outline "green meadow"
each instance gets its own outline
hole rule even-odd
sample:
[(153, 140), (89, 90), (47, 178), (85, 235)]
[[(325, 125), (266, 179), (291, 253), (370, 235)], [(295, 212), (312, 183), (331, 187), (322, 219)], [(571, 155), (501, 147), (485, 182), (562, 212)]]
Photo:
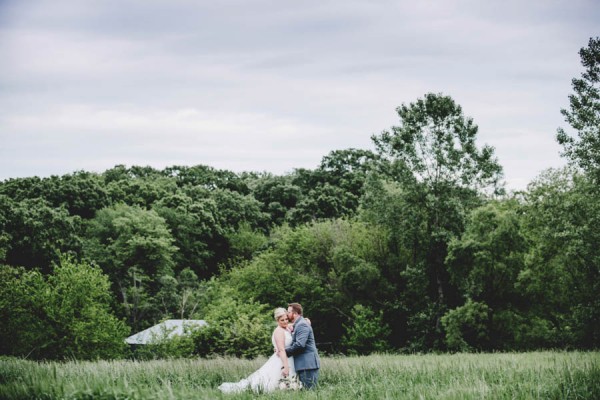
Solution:
[[(548, 351), (527, 353), (390, 355), (323, 357), (319, 389), (312, 391), (293, 392), (294, 399), (600, 399), (600, 352), (554, 352)], [(280, 399), (289, 398), (290, 393), (281, 391), (269, 394), (244, 393), (233, 395), (222, 395), (217, 388), (221, 382), (239, 380), (258, 368), (266, 359), (260, 358), (251, 360), (231, 358), (158, 360), (154, 361), (88, 361), (42, 362), (5, 358), (0, 360), (0, 399), (246, 399), (253, 398)]]

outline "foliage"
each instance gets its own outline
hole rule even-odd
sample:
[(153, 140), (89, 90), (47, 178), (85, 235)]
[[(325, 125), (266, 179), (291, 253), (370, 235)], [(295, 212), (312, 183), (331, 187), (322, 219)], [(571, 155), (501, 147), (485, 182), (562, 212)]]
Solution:
[(143, 326), (141, 322), (146, 314), (153, 311), (152, 297), (158, 290), (160, 277), (173, 274), (173, 254), (176, 249), (173, 245), (173, 238), (166, 225), (165, 220), (152, 210), (145, 210), (136, 206), (129, 206), (121, 204), (98, 211), (88, 227), (84, 253), (87, 258), (95, 261), (110, 278), (134, 329), (138, 329)]
[(184, 268), (176, 278), (169, 275), (164, 275), (159, 278), (160, 288), (156, 295), (156, 299), (159, 301), (162, 314), (165, 319), (173, 315), (180, 319), (192, 318), (196, 314), (205, 294), (205, 285), (201, 284), (196, 274), (190, 268)]
[(597, 183), (600, 178), (600, 37), (589, 38), (588, 46), (579, 50), (582, 65), (585, 69), (580, 78), (573, 78), (572, 87), (575, 93), (569, 96), (570, 108), (561, 110), (566, 122), (577, 132), (578, 138), (570, 137), (562, 127), (558, 129), (557, 139), (564, 149), (564, 154), (569, 160), (582, 168), (587, 172), (593, 175)]
[(0, 315), (2, 322), (0, 326), (0, 354), (7, 355), (39, 357), (52, 333), (52, 328), (45, 314), (43, 298), (47, 286), (42, 275), (37, 271), (28, 271), (21, 267), (2, 265), (0, 269)]
[[(100, 174), (81, 171), (61, 176), (17, 178), (0, 182), (0, 265), (0, 299), (2, 354), (63, 358), (66, 350), (94, 359), (103, 350), (98, 344), (82, 349), (73, 337), (83, 337), (89, 342), (108, 340), (100, 330), (95, 339), (90, 326), (78, 321), (69, 332), (61, 326), (80, 317), (75, 310), (84, 300), (60, 282), (75, 279), (74, 287), (90, 291), (80, 282), (84, 275), (56, 273), (52, 264), (97, 265), (111, 284), (108, 297), (96, 298), (137, 332), (165, 318), (212, 318), (211, 325), (193, 338), (193, 355), (235, 354), (249, 357), (270, 352), (270, 310), (293, 301), (301, 302), (312, 321), (319, 348), (325, 352), (386, 350), (411, 352), (453, 349), (498, 350), (600, 347), (600, 250), (600, 193), (597, 178), (598, 38), (580, 53), (586, 72), (573, 82), (570, 110), (562, 113), (579, 135), (578, 140), (558, 131), (567, 157), (582, 170), (545, 171), (524, 191), (508, 195), (502, 193), (501, 169), (490, 146), (477, 146), (477, 126), (451, 97), (434, 93), (398, 107), (399, 125), (372, 137), (376, 151), (358, 149), (332, 150), (315, 169), (301, 168), (282, 175), (252, 172), (235, 173), (202, 165), (168, 167), (160, 170), (147, 166), (116, 166)], [(190, 354), (189, 342), (165, 344), (157, 353)], [(111, 327), (113, 323), (107, 315), (93, 322)], [(65, 292), (72, 300), (56, 301)]]
[(4, 254), (3, 260), (6, 264), (31, 268), (39, 268), (47, 274), (51, 269), (51, 263), (58, 261), (58, 253), (81, 253), (81, 244), (82, 222), (78, 216), (71, 217), (63, 206), (53, 208), (43, 198), (26, 199), (17, 202), (0, 195), (0, 226), (2, 230), (0, 234), (0, 246), (3, 245), (3, 249), (0, 253)]
[(484, 303), (478, 302), (468, 299), (466, 303), (461, 306), (449, 311), (442, 317), (441, 322), (446, 332), (446, 343), (449, 349), (457, 351), (467, 351), (475, 348), (479, 348), (489, 340), (488, 335), (488, 321), (490, 312), (490, 308)]
[(110, 358), (120, 357), (124, 354), (125, 346), (123, 341), (129, 332), (129, 328), (112, 314), (110, 308), (110, 284), (107, 276), (102, 273), (100, 269), (85, 263), (77, 263), (68, 258), (63, 258), (60, 263), (54, 269), (54, 273), (47, 278), (47, 291), (42, 295), (44, 311), (54, 330), (55, 342), (49, 348), (54, 354), (81, 359)]
[[(472, 119), (464, 116), (461, 107), (448, 96), (430, 93), (415, 102), (397, 108), (401, 124), (372, 137), (380, 157), (388, 164), (381, 167), (383, 183), (369, 183), (375, 189), (363, 204), (367, 218), (374, 222), (380, 221), (390, 230), (391, 245), (398, 246), (399, 262), (405, 266), (399, 275), (412, 271), (423, 274), (428, 280), (425, 287), (419, 288), (418, 296), (427, 296), (428, 301), (415, 308), (401, 302), (395, 308), (406, 309), (408, 313), (405, 317), (408, 330), (415, 335), (424, 336), (421, 324), (425, 321), (430, 328), (434, 323), (435, 329), (428, 329), (423, 344), (427, 348), (442, 346), (442, 332), (438, 329), (441, 317), (447, 309), (458, 305), (460, 296), (457, 289), (450, 280), (445, 261), (449, 241), (463, 232), (466, 216), (471, 209), (478, 205), (480, 194), (499, 192), (502, 169), (495, 158), (493, 148), (485, 146), (478, 150), (475, 142), (478, 129)], [(401, 204), (385, 201), (388, 197), (394, 197)]]
[(357, 303), (352, 310), (352, 320), (350, 325), (346, 327), (346, 332), (342, 340), (342, 346), (347, 350), (349, 354), (368, 354), (372, 352), (382, 352), (390, 349), (388, 340), (391, 333), (389, 326), (384, 321), (384, 315), (381, 310), (377, 315), (369, 308)]
[(218, 211), (216, 203), (208, 197), (195, 200), (191, 197), (181, 193), (166, 196), (155, 203), (153, 209), (159, 216), (163, 218), (173, 238), (173, 244), (179, 250), (173, 253), (173, 261), (176, 267), (183, 268), (189, 268), (199, 275), (206, 278), (211, 276), (215, 273), (217, 260), (217, 249), (224, 247), (226, 242), (224, 235), (224, 229), (218, 221)]
[(270, 338), (275, 325), (268, 308), (263, 304), (245, 299), (240, 294), (225, 286), (214, 284), (209, 286), (207, 296), (209, 300), (207, 305), (203, 307), (200, 315), (209, 325), (194, 331), (192, 335), (195, 346), (194, 352), (200, 356), (221, 355), (244, 357), (255, 357), (259, 355), (271, 354), (273, 350)]
[(37, 358), (66, 358), (87, 359), (123, 357), (125, 350), (124, 339), (129, 332), (129, 328), (115, 317), (110, 310), (110, 284), (108, 278), (97, 268), (85, 263), (78, 263), (67, 257), (63, 257), (52, 273), (46, 279), (38, 272), (5, 266), (0, 269), (2, 277), (0, 289), (0, 312), (3, 317), (3, 325), (0, 334), (2, 338), (2, 354), (22, 355)]
[(494, 157), (493, 147), (485, 146), (478, 150), (475, 142), (478, 129), (471, 118), (464, 118), (461, 106), (456, 104), (452, 98), (439, 94), (427, 93), (424, 98), (408, 105), (404, 104), (396, 109), (402, 124), (391, 128), (391, 132), (385, 131), (372, 138), (381, 156), (401, 166), (411, 173), (417, 182), (423, 182), (433, 189), (441, 183), (451, 186), (470, 188), (482, 188), (499, 185), (502, 169)]
[(600, 290), (600, 251), (597, 245), (600, 239), (600, 199), (596, 184), (587, 176), (582, 176), (567, 169), (547, 171), (529, 186), (524, 222), (528, 239), (531, 245), (524, 270), (520, 273), (517, 288), (527, 294), (531, 303), (530, 314), (541, 320), (546, 328), (537, 342), (539, 346), (560, 346), (571, 345), (593, 348), (600, 346), (600, 303), (597, 294)]

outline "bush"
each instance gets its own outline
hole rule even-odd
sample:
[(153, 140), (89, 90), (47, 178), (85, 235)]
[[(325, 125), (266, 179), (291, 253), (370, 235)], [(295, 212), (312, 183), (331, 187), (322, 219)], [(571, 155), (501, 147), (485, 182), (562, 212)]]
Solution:
[(116, 358), (123, 357), (126, 350), (124, 339), (129, 334), (129, 329), (123, 321), (117, 319), (110, 310), (110, 284), (107, 277), (97, 268), (85, 263), (78, 263), (67, 257), (61, 257), (60, 263), (54, 267), (54, 272), (45, 279), (40, 273), (9, 267), (3, 267), (1, 275), (7, 279), (6, 284), (0, 285), (1, 299), (19, 299), (15, 302), (0, 301), (0, 314), (7, 318), (3, 320), (4, 328), (0, 330), (4, 345), (1, 350), (4, 354), (23, 355), (35, 358), (70, 358), (83, 359)]
[(442, 317), (441, 321), (446, 333), (446, 344), (450, 350), (464, 351), (468, 351), (476, 348), (481, 349), (488, 342), (488, 324), (490, 309), (485, 303), (476, 302), (469, 299), (464, 305), (449, 311)]
[(194, 352), (200, 356), (219, 355), (226, 355), (250, 358), (260, 355), (267, 355), (273, 353), (273, 346), (271, 342), (271, 335), (274, 328), (273, 320), (267, 306), (256, 302), (242, 300), (237, 293), (229, 288), (212, 288), (218, 293), (212, 293), (213, 299), (207, 306), (203, 317), (209, 325), (193, 332)]
[(352, 324), (346, 327), (346, 332), (342, 340), (342, 344), (346, 349), (349, 354), (368, 354), (372, 352), (381, 352), (389, 350), (388, 340), (391, 333), (389, 326), (383, 322), (383, 311), (377, 314), (368, 307), (357, 304), (352, 308)]

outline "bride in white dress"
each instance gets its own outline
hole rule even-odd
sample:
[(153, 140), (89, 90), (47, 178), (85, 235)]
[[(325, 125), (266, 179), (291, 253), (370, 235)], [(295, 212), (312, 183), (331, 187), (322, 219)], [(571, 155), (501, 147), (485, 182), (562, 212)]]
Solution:
[(278, 325), (275, 329), (272, 336), (272, 341), (275, 352), (262, 367), (246, 378), (236, 382), (227, 382), (222, 384), (217, 388), (225, 393), (231, 393), (240, 392), (250, 388), (256, 392), (270, 392), (279, 388), (280, 380), (283, 377), (294, 378), (296, 374), (294, 366), (293, 358), (286, 355), (285, 347), (291, 345), (292, 341), (292, 335), (287, 329), (288, 322), (287, 311), (281, 307), (274, 310), (274, 317)]

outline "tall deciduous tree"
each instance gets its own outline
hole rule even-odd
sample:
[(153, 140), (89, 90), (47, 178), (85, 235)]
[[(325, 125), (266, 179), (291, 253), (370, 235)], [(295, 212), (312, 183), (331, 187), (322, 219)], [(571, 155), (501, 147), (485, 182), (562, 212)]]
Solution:
[(130, 319), (131, 325), (137, 328), (140, 321), (151, 308), (149, 296), (153, 296), (158, 289), (159, 278), (164, 275), (173, 275), (173, 254), (177, 249), (173, 244), (173, 238), (164, 220), (155, 211), (124, 205), (119, 205), (100, 210), (90, 224), (84, 249), (87, 258), (96, 262), (110, 277)]
[(500, 180), (502, 176), (502, 169), (495, 158), (493, 148), (486, 145), (479, 149), (476, 144), (478, 128), (471, 118), (465, 117), (460, 106), (449, 96), (430, 93), (415, 102), (397, 108), (401, 124), (372, 137), (380, 156), (390, 165), (386, 169), (396, 181), (400, 183), (403, 201), (413, 206), (414, 214), (403, 221), (390, 221), (391, 229), (397, 229), (409, 220), (422, 230), (411, 239), (415, 242), (402, 244), (409, 249), (418, 247), (412, 252), (424, 254), (424, 259), (414, 258), (412, 267), (424, 268), (429, 281), (427, 293), (433, 304), (426, 313), (432, 313), (430, 320), (436, 327), (433, 341), (440, 338), (439, 321), (447, 306), (459, 301), (456, 290), (452, 288), (444, 262), (447, 252), (447, 245), (450, 239), (460, 234), (464, 228), (464, 221), (468, 210), (477, 204), (477, 195), (483, 191), (494, 192), (500, 190)]
[(585, 69), (580, 78), (573, 78), (572, 83), (574, 94), (569, 95), (570, 108), (561, 110), (566, 122), (577, 132), (578, 138), (571, 137), (563, 128), (558, 128), (557, 140), (564, 148), (564, 154), (574, 163), (578, 165), (586, 171), (593, 174), (596, 181), (600, 180), (600, 36), (589, 40), (588, 47), (580, 50), (581, 63)]

